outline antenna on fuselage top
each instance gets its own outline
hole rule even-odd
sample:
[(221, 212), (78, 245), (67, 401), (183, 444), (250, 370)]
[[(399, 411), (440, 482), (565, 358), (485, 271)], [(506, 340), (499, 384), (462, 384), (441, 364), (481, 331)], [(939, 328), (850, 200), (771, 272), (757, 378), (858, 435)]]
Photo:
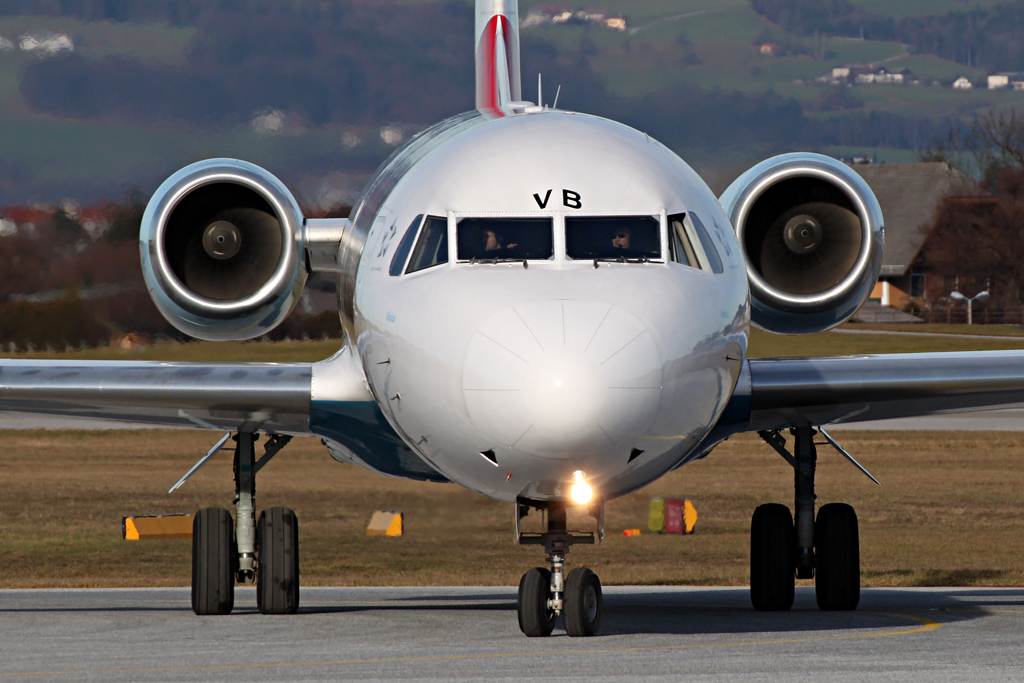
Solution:
[(557, 109), (557, 104), (559, 97), (560, 93), (561, 85), (559, 84), (556, 91), (556, 95), (554, 101), (554, 102), (551, 108), (553, 109)]
[(543, 108), (542, 89), (542, 74), (538, 72), (538, 92), (537, 105)]

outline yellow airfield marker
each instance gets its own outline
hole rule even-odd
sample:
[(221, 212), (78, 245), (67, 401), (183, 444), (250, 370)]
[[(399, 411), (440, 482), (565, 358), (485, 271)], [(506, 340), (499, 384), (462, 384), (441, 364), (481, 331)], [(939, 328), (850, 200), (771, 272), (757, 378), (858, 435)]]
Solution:
[(187, 514), (170, 514), (172, 515), (127, 516), (122, 519), (122, 532), (124, 540), (192, 539), (193, 515)]
[(691, 500), (685, 500), (684, 503), (683, 510), (684, 532), (687, 534), (693, 534), (698, 517), (697, 511)]
[(366, 536), (402, 536), (404, 519), (403, 513), (395, 511), (375, 511), (366, 530)]

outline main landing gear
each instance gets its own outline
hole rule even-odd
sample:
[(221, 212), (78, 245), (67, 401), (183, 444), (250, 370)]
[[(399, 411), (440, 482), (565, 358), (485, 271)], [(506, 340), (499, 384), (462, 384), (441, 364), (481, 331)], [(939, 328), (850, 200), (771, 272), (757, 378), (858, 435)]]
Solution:
[[(795, 578), (815, 579), (816, 599), (820, 610), (836, 611), (857, 609), (860, 593), (859, 535), (857, 514), (850, 505), (836, 503), (825, 505), (815, 514), (814, 478), (816, 465), (815, 430), (808, 426), (790, 430), (795, 438), (794, 454), (785, 449), (785, 439), (777, 432), (760, 432), (761, 437), (795, 468), (795, 519), (786, 506), (775, 504), (760, 505), (754, 512), (751, 528), (751, 599), (755, 609), (763, 611), (783, 611), (791, 609), (794, 599)], [(826, 433), (826, 438), (846, 457), (852, 460)]]
[(262, 511), (257, 520), (255, 514), (255, 476), (261, 467), (287, 443), (290, 437), (271, 437), (266, 446), (264, 455), (257, 462), (254, 457), (255, 433), (241, 431), (234, 438), (237, 443), (234, 461), (236, 522), (232, 520), (230, 511), (220, 508), (204, 508), (195, 515), (193, 527), (192, 582), (192, 608), (197, 615), (220, 615), (230, 613), (233, 608), (235, 583), (256, 583), (258, 611), (265, 614), (288, 614), (297, 612), (299, 601), (299, 567), (298, 522), (294, 512), (287, 508), (275, 507)]
[[(546, 637), (552, 633), (558, 615), (562, 615), (567, 635), (581, 637), (596, 635), (600, 627), (603, 603), (601, 585), (597, 575), (588, 568), (575, 568), (564, 577), (564, 559), (571, 545), (579, 543), (591, 544), (595, 542), (593, 533), (582, 534), (567, 531), (565, 504), (551, 503), (545, 507), (547, 531), (542, 533), (519, 532), (519, 521), (528, 513), (529, 505), (516, 502), (516, 530), (519, 543), (543, 545), (551, 568), (536, 567), (525, 573), (520, 582), (518, 596), (518, 620), (522, 632), (529, 637)], [(598, 520), (598, 538), (603, 537), (603, 503), (590, 511)]]

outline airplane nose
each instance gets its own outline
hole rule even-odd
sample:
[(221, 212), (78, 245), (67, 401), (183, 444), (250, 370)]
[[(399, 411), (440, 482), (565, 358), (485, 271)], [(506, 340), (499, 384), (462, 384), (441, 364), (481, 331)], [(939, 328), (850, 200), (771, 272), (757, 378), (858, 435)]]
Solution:
[(630, 312), (602, 303), (574, 301), (550, 301), (521, 305), (499, 311), (483, 323), (470, 342), (463, 373), (463, 392), (469, 416), (476, 428), (496, 446), (507, 447), (521, 453), (545, 458), (562, 459), (620, 450), (627, 457), (631, 442), (650, 425), (661, 401), (662, 363), (654, 339), (644, 324)]

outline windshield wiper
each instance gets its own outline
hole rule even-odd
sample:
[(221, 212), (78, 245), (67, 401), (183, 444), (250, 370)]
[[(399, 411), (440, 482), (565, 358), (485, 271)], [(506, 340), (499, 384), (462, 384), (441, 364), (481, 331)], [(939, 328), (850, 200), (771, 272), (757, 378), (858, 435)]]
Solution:
[(528, 263), (527, 259), (506, 257), (496, 258), (477, 258), (475, 257), (470, 259), (469, 264), (488, 264), (511, 263), (522, 263), (524, 268), (528, 268)]
[(645, 257), (628, 258), (624, 256), (619, 256), (615, 257), (602, 257), (593, 259), (594, 267), (597, 268), (599, 263), (603, 262), (618, 263), (636, 263), (640, 264), (647, 263), (653, 263), (652, 259)]

